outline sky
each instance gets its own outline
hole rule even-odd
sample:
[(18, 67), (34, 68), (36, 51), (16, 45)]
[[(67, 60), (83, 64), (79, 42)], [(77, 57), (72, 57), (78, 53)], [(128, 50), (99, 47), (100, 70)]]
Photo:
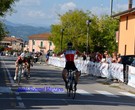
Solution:
[[(110, 1), (112, 0), (20, 0), (20, 1), (15, 3), (15, 5), (13, 5), (14, 13), (10, 14), (8, 12), (5, 18), (5, 19), (13, 23), (21, 24), (25, 24), (33, 26), (40, 26), (44, 27), (59, 23), (59, 19), (58, 14), (62, 15), (63, 14), (68, 11), (71, 10), (77, 9), (82, 10), (85, 12), (88, 10), (89, 10), (94, 14), (98, 15), (99, 16), (103, 14), (110, 14)], [(128, 0), (113, 0), (113, 11), (117, 12), (119, 11), (123, 11), (128, 9)], [(133, 0), (133, 8), (135, 5), (135, 1)]]

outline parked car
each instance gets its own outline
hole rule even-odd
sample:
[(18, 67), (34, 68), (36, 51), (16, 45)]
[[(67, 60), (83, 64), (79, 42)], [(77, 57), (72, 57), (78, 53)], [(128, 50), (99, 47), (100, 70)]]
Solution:
[(135, 55), (128, 55), (124, 56), (121, 56), (122, 60), (122, 64), (133, 65), (131, 66), (135, 65)]

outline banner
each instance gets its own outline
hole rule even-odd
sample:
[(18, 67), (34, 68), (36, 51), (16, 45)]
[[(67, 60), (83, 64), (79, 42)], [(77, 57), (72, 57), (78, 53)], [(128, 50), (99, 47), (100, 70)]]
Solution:
[[(81, 71), (82, 75), (84, 73), (99, 77), (102, 77), (110, 79), (117, 79), (123, 82), (123, 65), (118, 63), (110, 63), (112, 64), (104, 63), (99, 63), (88, 61), (87, 60), (83, 61), (82, 59), (76, 59), (75, 62), (75, 64), (78, 70)], [(49, 64), (60, 67), (64, 68), (65, 66), (65, 58), (51, 57), (49, 57), (49, 59), (48, 64)], [(128, 77), (128, 85), (133, 86), (131, 87), (135, 87), (135, 67), (131, 66), (129, 66)]]

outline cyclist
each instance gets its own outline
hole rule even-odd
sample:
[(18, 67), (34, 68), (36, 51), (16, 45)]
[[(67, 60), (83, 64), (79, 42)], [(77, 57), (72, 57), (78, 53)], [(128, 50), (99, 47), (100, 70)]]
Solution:
[(32, 53), (31, 55), (28, 51), (25, 56), (26, 59), (28, 63), (27, 70), (28, 68), (28, 76), (30, 79), (30, 67), (33, 66), (33, 59), (34, 59), (32, 55)]
[(75, 89), (77, 89), (76, 86), (78, 82), (79, 78), (81, 74), (80, 70), (79, 72), (75, 65), (74, 60), (75, 54), (81, 53), (79, 51), (75, 50), (72, 49), (72, 44), (70, 41), (67, 45), (67, 49), (62, 52), (63, 53), (64, 53), (66, 61), (66, 63), (65, 67), (62, 72), (62, 76), (65, 83), (65, 88), (67, 88), (67, 82), (68, 84), (67, 79), (68, 70), (70, 69), (74, 71), (76, 71), (75, 74), (76, 75), (75, 82)]
[(16, 80), (18, 74), (19, 66), (19, 65), (25, 63), (23, 64), (28, 65), (27, 60), (25, 58), (25, 53), (22, 53), (17, 59), (15, 62), (16, 69), (15, 72), (14, 80)]

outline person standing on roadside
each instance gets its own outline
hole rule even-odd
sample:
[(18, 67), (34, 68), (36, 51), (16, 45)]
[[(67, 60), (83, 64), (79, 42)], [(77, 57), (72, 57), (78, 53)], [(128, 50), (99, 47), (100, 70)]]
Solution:
[(50, 51), (48, 49), (46, 56), (46, 63), (48, 63), (49, 57), (50, 55)]

